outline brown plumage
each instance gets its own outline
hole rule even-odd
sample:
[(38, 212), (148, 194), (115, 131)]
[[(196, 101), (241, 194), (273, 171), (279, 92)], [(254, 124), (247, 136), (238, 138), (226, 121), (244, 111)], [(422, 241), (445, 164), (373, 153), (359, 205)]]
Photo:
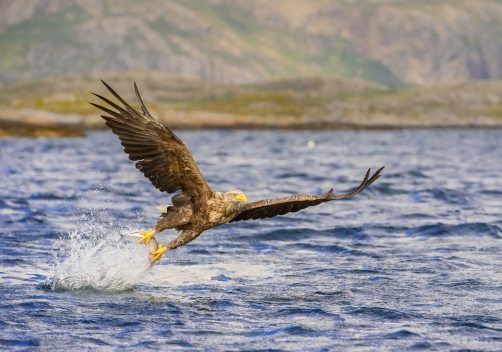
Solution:
[(370, 170), (368, 170), (360, 186), (353, 191), (345, 194), (333, 195), (333, 188), (325, 194), (317, 196), (305, 195), (300, 195), (282, 198), (263, 200), (247, 204), (243, 207), (240, 213), (228, 222), (244, 221), (252, 219), (254, 220), (274, 217), (279, 215), (283, 215), (292, 212), (297, 212), (308, 207), (318, 205), (325, 202), (351, 197), (359, 193), (378, 179), (383, 168), (382, 166), (370, 179)]
[(246, 204), (246, 197), (242, 192), (235, 190), (224, 193), (214, 191), (210, 188), (194, 160), (187, 146), (167, 127), (160, 124), (150, 115), (143, 102), (135, 83), (134, 85), (135, 93), (142, 112), (136, 111), (109, 86), (102, 82), (123, 107), (98, 94), (93, 94), (115, 109), (115, 111), (96, 104), (90, 103), (108, 114), (102, 116), (106, 124), (119, 138), (130, 160), (136, 161), (136, 166), (151, 182), (158, 190), (169, 193), (182, 192), (172, 197), (173, 206), (168, 206), (162, 214), (163, 219), (158, 222), (154, 230), (143, 233), (147, 244), (154, 234), (172, 228), (182, 232), (180, 236), (163, 247), (159, 243), (159, 250), (152, 260), (158, 260), (166, 249), (174, 249), (187, 243), (198, 237), (205, 230), (230, 222), (269, 218), (297, 211), (329, 201), (351, 197), (365, 189), (379, 178), (383, 167), (370, 177), (370, 170), (368, 170), (360, 186), (353, 191), (345, 194), (333, 195), (332, 190), (320, 196), (300, 195), (276, 199), (264, 200)]

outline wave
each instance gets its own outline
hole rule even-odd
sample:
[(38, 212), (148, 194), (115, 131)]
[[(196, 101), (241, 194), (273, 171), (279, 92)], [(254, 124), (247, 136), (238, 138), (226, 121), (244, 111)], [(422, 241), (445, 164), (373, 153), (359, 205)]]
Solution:
[(411, 229), (406, 232), (406, 236), (423, 236), (427, 237), (446, 236), (487, 236), (495, 238), (502, 238), (502, 229), (497, 225), (485, 223), (468, 223), (457, 225), (451, 225), (440, 223), (433, 225), (424, 225), (417, 228)]
[(415, 203), (430, 203), (431, 201), (435, 201), (452, 205), (461, 206), (463, 207), (468, 206), (472, 206), (474, 199), (472, 195), (468, 192), (460, 190), (449, 189), (443, 188), (433, 188), (417, 191), (412, 192), (408, 194), (409, 198)]
[(362, 315), (366, 316), (370, 318), (375, 318), (380, 320), (382, 319), (394, 321), (405, 320), (410, 320), (417, 317), (411, 314), (392, 309), (377, 307), (358, 307), (353, 309), (349, 311), (348, 310), (348, 314), (353, 315)]
[(304, 228), (295, 228), (275, 230), (264, 233), (253, 233), (249, 235), (234, 237), (234, 239), (248, 241), (251, 239), (254, 241), (298, 241), (310, 238), (314, 238), (318, 239), (323, 237), (327, 237), (345, 240), (364, 240), (369, 239), (369, 235), (364, 231), (362, 227), (338, 227), (333, 229), (319, 230)]

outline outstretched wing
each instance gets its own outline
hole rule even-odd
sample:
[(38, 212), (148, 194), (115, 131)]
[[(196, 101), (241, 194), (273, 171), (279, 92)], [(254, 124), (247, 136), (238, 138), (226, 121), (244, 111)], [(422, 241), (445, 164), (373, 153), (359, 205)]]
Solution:
[(136, 166), (151, 182), (156, 188), (163, 192), (172, 193), (182, 189), (183, 194), (190, 197), (190, 201), (194, 202), (200, 199), (207, 199), (212, 192), (192, 156), (186, 144), (182, 141), (168, 128), (160, 124), (150, 115), (143, 102), (135, 83), (134, 86), (137, 99), (143, 112), (136, 111), (125, 101), (108, 85), (102, 81), (106, 88), (123, 104), (123, 108), (104, 97), (97, 94), (93, 94), (114, 108), (116, 111), (91, 103), (108, 114), (102, 116), (108, 126), (119, 138), (130, 160), (137, 161)]
[(267, 200), (263, 200), (251, 203), (245, 205), (240, 213), (229, 222), (231, 222), (269, 218), (293, 212), (297, 212), (308, 207), (317, 205), (326, 202), (350, 197), (359, 193), (374, 182), (379, 178), (384, 167), (381, 167), (370, 179), (370, 168), (366, 173), (365, 177), (360, 186), (350, 193), (336, 195), (332, 195), (333, 189), (325, 194), (318, 196), (304, 195), (300, 195), (276, 199)]

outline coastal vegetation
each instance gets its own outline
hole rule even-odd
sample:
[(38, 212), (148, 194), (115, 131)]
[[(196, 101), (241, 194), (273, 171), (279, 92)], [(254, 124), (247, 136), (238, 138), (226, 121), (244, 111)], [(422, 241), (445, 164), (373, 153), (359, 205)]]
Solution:
[(87, 102), (97, 102), (91, 91), (113, 98), (104, 91), (99, 79), (105, 80), (130, 101), (135, 101), (132, 83), (136, 82), (149, 109), (160, 121), (176, 128), (261, 128), (284, 129), (368, 129), (454, 127), (487, 127), (502, 126), (502, 81), (483, 81), (444, 85), (418, 86), (396, 89), (357, 79), (330, 79), (312, 78), (281, 80), (255, 84), (229, 85), (183, 78), (164, 73), (139, 71), (124, 73), (112, 73), (84, 76), (68, 76), (29, 83), (6, 86), (0, 90), (0, 126), (15, 123), (85, 129), (99, 129), (105, 127), (98, 111)]

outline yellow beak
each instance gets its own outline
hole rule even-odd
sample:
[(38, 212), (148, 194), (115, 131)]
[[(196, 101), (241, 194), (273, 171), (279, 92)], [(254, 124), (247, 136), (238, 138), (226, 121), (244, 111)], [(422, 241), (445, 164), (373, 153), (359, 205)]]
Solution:
[(245, 203), (247, 202), (247, 198), (244, 194), (240, 194), (236, 196), (235, 199), (239, 201), (240, 202)]

